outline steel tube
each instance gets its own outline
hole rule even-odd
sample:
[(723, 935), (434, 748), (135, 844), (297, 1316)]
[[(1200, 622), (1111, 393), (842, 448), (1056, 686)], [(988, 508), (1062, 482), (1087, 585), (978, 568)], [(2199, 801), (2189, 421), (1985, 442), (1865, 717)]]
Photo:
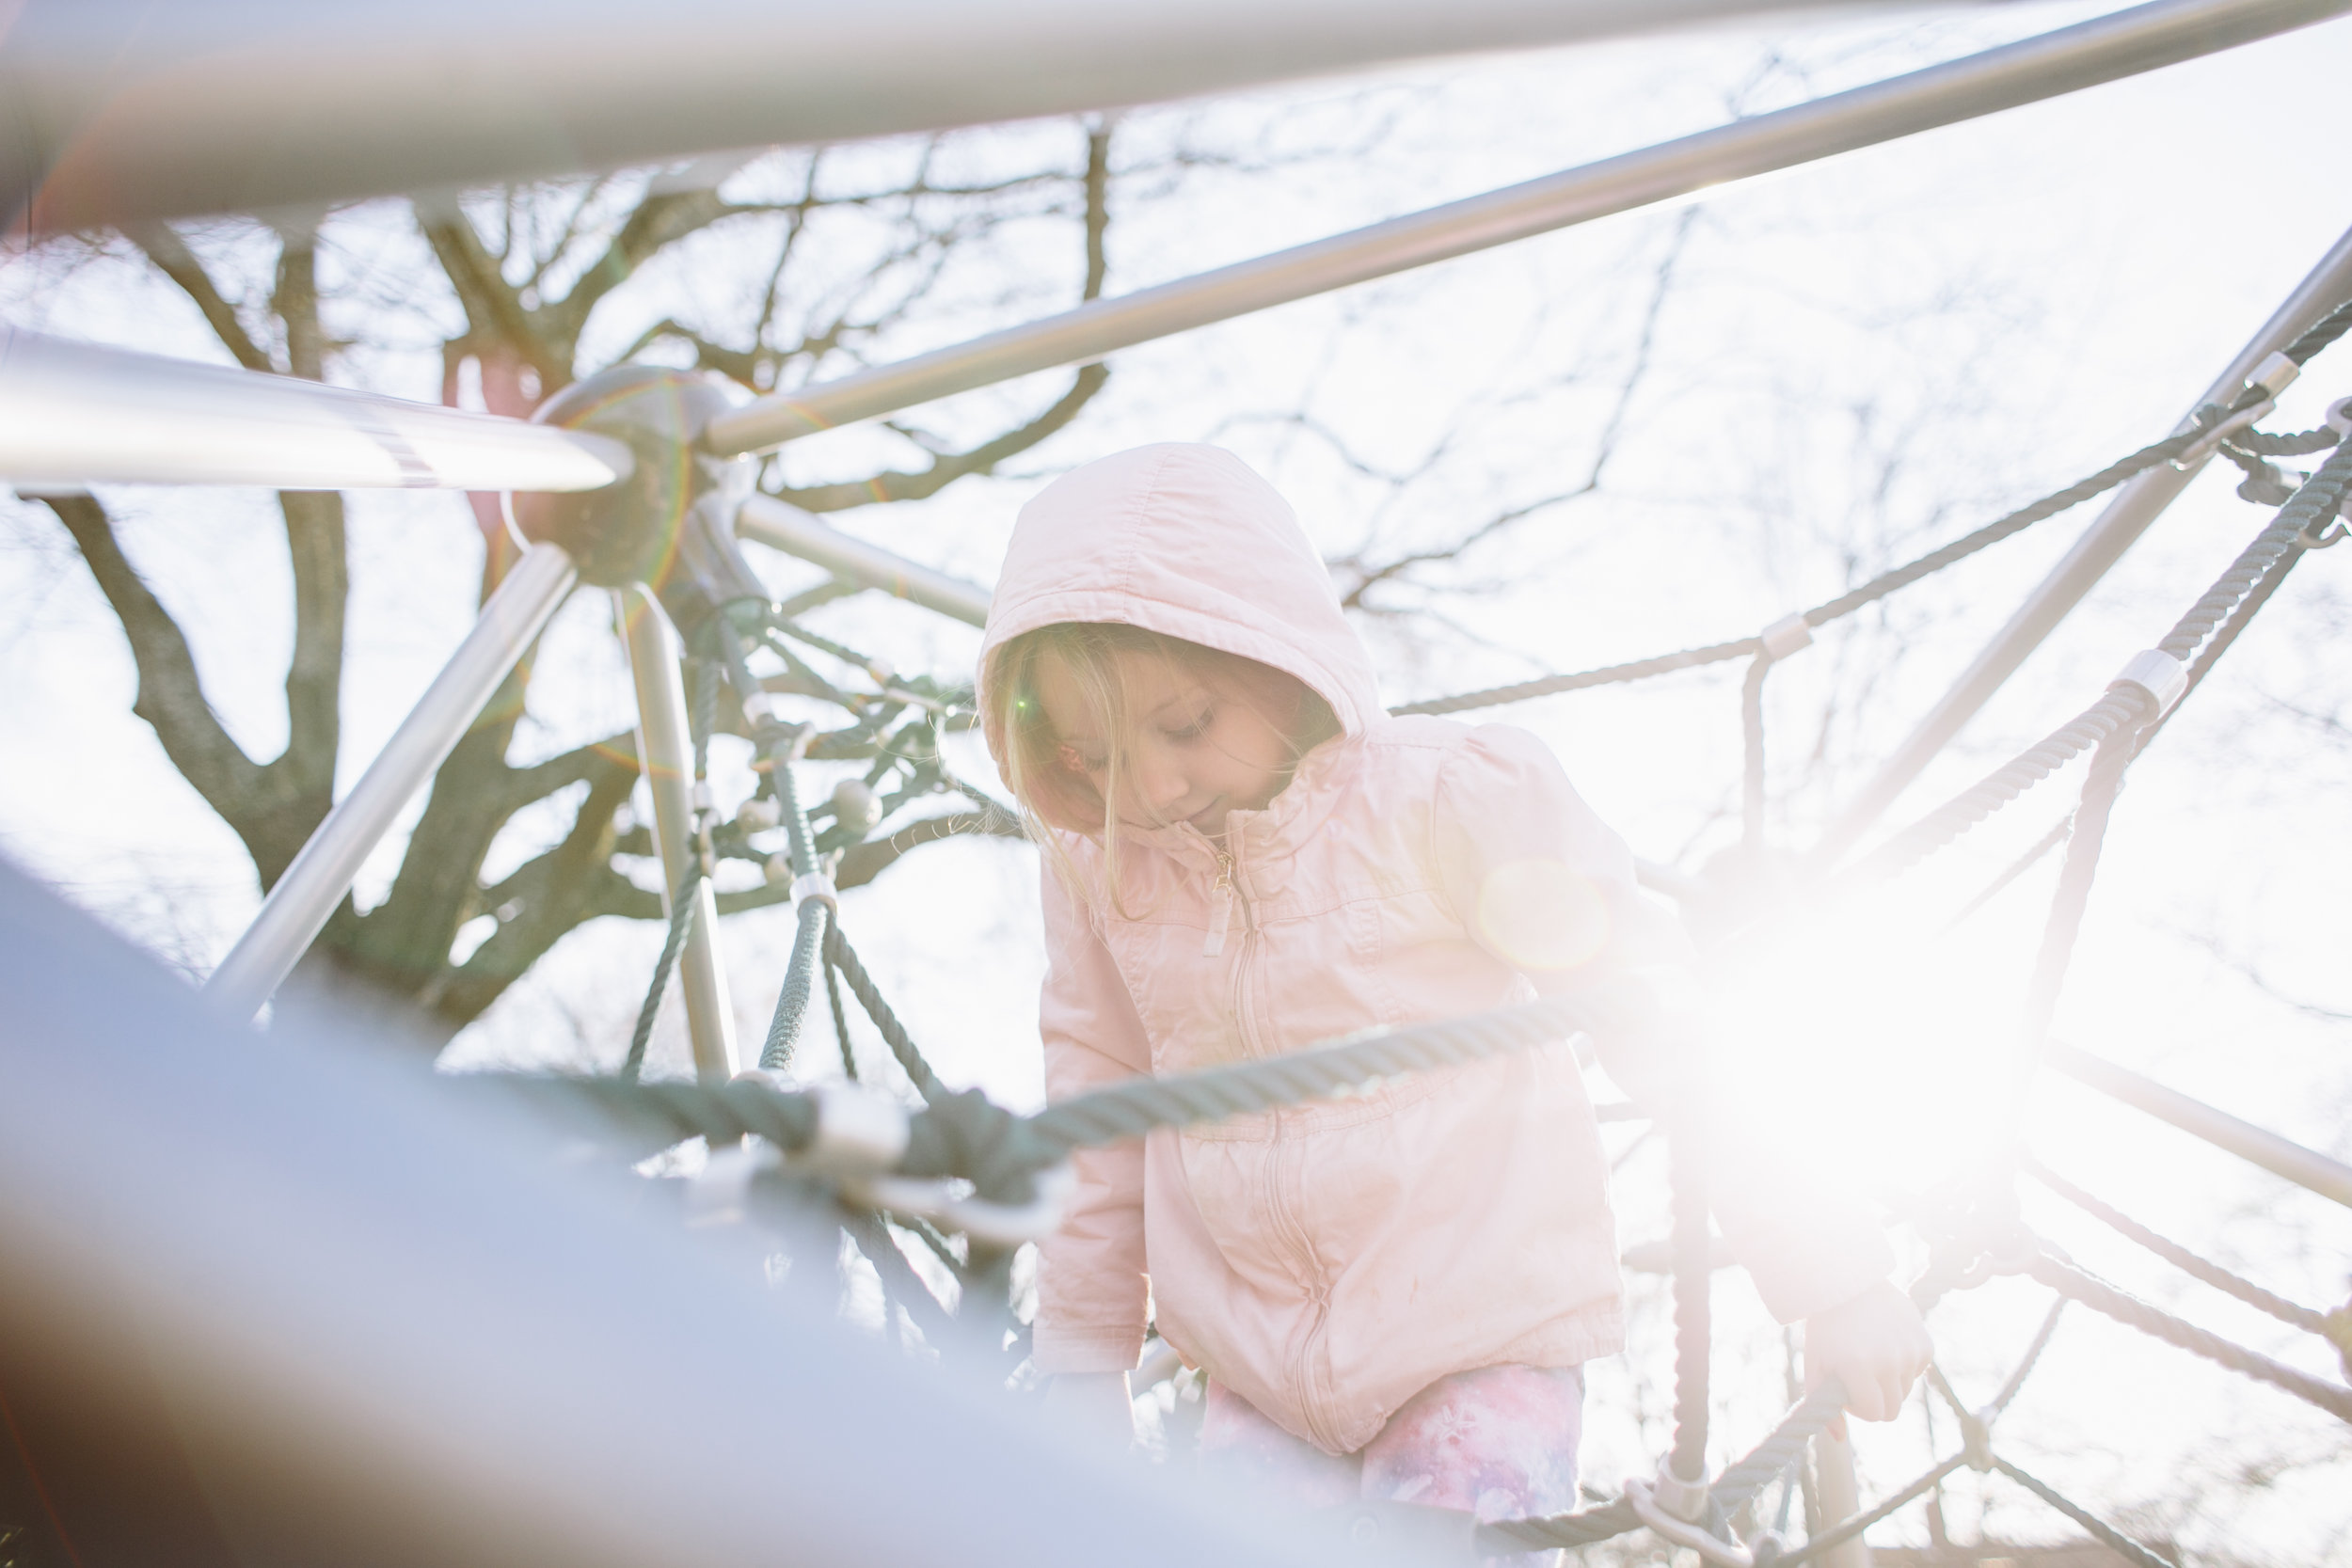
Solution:
[(543, 544), (525, 552), (484, 606), (475, 626), (346, 797), (334, 807), (266, 896), (253, 921), (205, 983), (204, 991), (241, 1019), (250, 1019), (286, 978), (348, 891), (364, 862), (408, 802), (438, 768), (568, 594), (576, 576), (572, 561), (561, 549)]
[(984, 626), (991, 598), (989, 589), (938, 572), (838, 531), (789, 504), (764, 495), (755, 495), (738, 511), (738, 534), (823, 567), (837, 577), (886, 593), (975, 626)]
[[(1899, 746), (1825, 833), (1813, 854), (1821, 861), (1833, 860), (1858, 840), (2197, 476), (2209, 457), (2184, 470), (2162, 465), (2130, 480)], [(2352, 230), (2348, 230), (2192, 406), (2234, 398), (2254, 368), (2337, 305), (2352, 298)]]
[(603, 488), (631, 472), (627, 446), (607, 437), (235, 368), (174, 359), (0, 327), (0, 480), (29, 487), (120, 483), (260, 485), (274, 489), (446, 488), (485, 491), (578, 491)]
[[(11, 1411), (6, 1449), (14, 1487), (19, 1434), (65, 1473), (105, 1479), (110, 1489), (67, 1486), (44, 1468), (55, 1512), (90, 1563), (205, 1560), (505, 1568), (1331, 1568), (1361, 1557), (1263, 1513), (1049, 1426), (1009, 1393), (993, 1340), (984, 1355), (909, 1354), (841, 1319), (835, 1216), (814, 1205), (785, 1236), (753, 1223), (681, 1226), (674, 1183), (583, 1155), (600, 1126), (532, 1112), (531, 1102), (417, 1070), (415, 1056), (354, 1023), (253, 1038), (201, 1006), (173, 974), (0, 862), (0, 1382)], [(44, 1452), (34, 1416), (63, 1409), (93, 1441)]]
[(713, 420), (705, 442), (723, 454), (762, 450), (831, 427), (1049, 368), (1094, 360), (1120, 348), (1461, 255), (2169, 65), (2352, 10), (2352, 0), (2163, 0), (1885, 81), (1128, 294), (812, 388), (762, 399)]
[(520, 181), (787, 142), (825, 142), (1162, 101), (1413, 57), (1586, 40), (1798, 8), (1786, 0), (1196, 0), (1178, 7), (1078, 0), (671, 0), (656, 20), (628, 0), (413, 0), (396, 8), (279, 0), (21, 0), (0, 43), (0, 215), (48, 232), (148, 218), (326, 203), (417, 190)]
[(2044, 1057), (2048, 1065), (2109, 1098), (2153, 1117), (2338, 1204), (2352, 1208), (2352, 1167), (2078, 1048), (2054, 1040), (2046, 1044)]
[[(655, 832), (663, 881), (662, 900), (665, 916), (672, 913), (675, 892), (700, 848), (696, 841), (691, 802), (692, 752), (687, 701), (680, 672), (682, 643), (655, 597), (644, 590), (622, 590), (612, 595), (628, 652), (637, 698), (639, 756), (654, 805)], [(733, 1010), (717, 942), (718, 919), (713, 884), (707, 876), (696, 882), (696, 916), (678, 961), (691, 1050), (699, 1081), (721, 1085), (732, 1079), (738, 1068)]]

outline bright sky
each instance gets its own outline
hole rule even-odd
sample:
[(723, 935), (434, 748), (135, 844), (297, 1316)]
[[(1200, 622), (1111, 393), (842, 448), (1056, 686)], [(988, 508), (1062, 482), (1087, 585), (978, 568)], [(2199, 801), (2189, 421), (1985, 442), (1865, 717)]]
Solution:
[[(1548, 512), (1463, 575), (1448, 627), (1369, 628), (1397, 700), (1743, 635), (2159, 436), (2352, 219), (2342, 153), (2352, 23), (2344, 22), (1724, 192), (1683, 212), (1633, 214), (1128, 353), (1089, 418), (1012, 473), (842, 523), (914, 557), (987, 581), (1014, 508), (1051, 472), (1142, 439), (1216, 438), (1263, 467), (1327, 550), (1442, 535), (1581, 480), (1669, 253), (1653, 360), (1598, 494)], [(2058, 1022), (2060, 1036), (2344, 1159), (2350, 987), (2336, 940), (2352, 869), (2352, 683), (2334, 653), (2352, 626), (2352, 557), (2313, 556), (2131, 778)], [(1212, 171), (1117, 214), (1113, 293), (1561, 167), (2104, 10), (2037, 3), (1963, 17), (1712, 35), (1433, 67), (1134, 117), (1130, 148), (1178, 134), (1240, 146), (1262, 125), (1299, 141), (1389, 128), (1369, 155), (1266, 173)], [(2049, 861), (1954, 930), (1949, 916), (2072, 804), (2070, 771), (1888, 893), (1779, 924), (1716, 999), (1726, 1037), (1758, 1068), (1758, 1113), (1816, 1130), (1821, 1162), (1874, 1193), (1911, 1191), (1984, 1151), (2009, 1108), (1996, 1081), (2057, 863)], [(215, 961), (254, 903), (249, 867), (128, 712), (134, 682), (105, 612), (46, 513), (0, 500), (0, 719), (19, 765), (0, 775), (0, 847), (192, 971)], [(2352, 1449), (2333, 1422), (2075, 1312), (2001, 1433), (2017, 1462), (2199, 1547), (2258, 1561), (2352, 1561)], [(2092, 514), (2057, 520), (1832, 635), (1772, 677), (1773, 843), (1800, 849)], [(953, 843), (845, 897), (845, 923), (945, 1077), (1036, 1100), (1034, 870), (1017, 847)], [(2352, 1216), (2044, 1076), (2023, 1122), (2042, 1159), (2160, 1229), (2321, 1308), (2344, 1300)], [(1586, 795), (1645, 857), (1695, 873), (1737, 836), (1738, 667), (1497, 710), (1551, 740)], [(2234, 471), (2204, 477), (1889, 817), (1907, 821), (2086, 705), (2133, 651), (2150, 645), (2264, 520), (2229, 493)], [(155, 492), (114, 494), (134, 556), (190, 628), (218, 708), (252, 751), (279, 744), (285, 565), (264, 498)], [(381, 495), (356, 499), (345, 780), (357, 774), (466, 626), (480, 546), (453, 499)], [(598, 926), (578, 933), (453, 1048), (451, 1064), (615, 1060), (660, 933)], [(217, 357), (183, 303), (104, 267), (63, 277), (0, 268), (6, 319), (95, 339)], [(551, 635), (533, 705), (547, 751), (626, 723), (627, 686), (601, 600), (583, 594)], [(2027, 1217), (2097, 1270), (2309, 1371), (2331, 1373), (2334, 1358), (2028, 1195)], [(1981, 1398), (2040, 1319), (2039, 1292), (2011, 1282), (1952, 1304), (1933, 1323), (1953, 1378)], [(907, 669), (968, 670), (975, 635), (899, 606), (848, 603), (818, 623)], [(1587, 1465), (1600, 1483), (1648, 1468), (1661, 1413), (1603, 1372)], [(757, 1038), (781, 975), (789, 927), (780, 912), (731, 922), (725, 936), (743, 1036)], [(1732, 1285), (1724, 1373), (1759, 1421), (1780, 1400), (1771, 1331)], [(607, 353), (722, 276), (675, 268), (644, 279), (587, 351)], [(908, 350), (1049, 307), (1067, 261), (1057, 249), (1038, 288), (929, 323)], [(1924, 1467), (1927, 1433), (1918, 1415), (1861, 1438), (1866, 1492)], [(2319, 361), (2265, 427), (2301, 430), (2352, 386), (2352, 344)], [(2049, 1528), (2039, 1507), (1962, 1479), (1951, 1525), (2032, 1534)], [(792, 451), (794, 479), (850, 474), (898, 448), (854, 430)], [(1657, 1234), (1654, 1164), (1629, 1165), (1627, 1237)], [(1023, 389), (972, 394), (931, 413), (945, 428), (982, 428)], [(373, 385), (431, 397), (431, 357), (373, 357)], [(1069, 131), (1008, 132), (993, 154), (1012, 160)], [(784, 592), (813, 574), (765, 556)], [(656, 1056), (684, 1059), (673, 1017)]]

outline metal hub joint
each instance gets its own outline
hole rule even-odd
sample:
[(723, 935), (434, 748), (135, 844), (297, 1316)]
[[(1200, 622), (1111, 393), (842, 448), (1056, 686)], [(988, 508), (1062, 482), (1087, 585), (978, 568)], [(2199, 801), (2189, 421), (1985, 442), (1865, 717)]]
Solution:
[(557, 544), (574, 559), (583, 581), (612, 588), (641, 582), (652, 589), (690, 646), (708, 618), (747, 601), (765, 606), (769, 593), (739, 553), (733, 532), (735, 515), (755, 485), (755, 460), (715, 456), (698, 447), (699, 434), (712, 419), (745, 401), (740, 389), (718, 374), (629, 364), (575, 382), (533, 412), (532, 421), (588, 431), (627, 442), (638, 460), (629, 479), (602, 490), (565, 494), (511, 494), (506, 500), (511, 529), (522, 541)]

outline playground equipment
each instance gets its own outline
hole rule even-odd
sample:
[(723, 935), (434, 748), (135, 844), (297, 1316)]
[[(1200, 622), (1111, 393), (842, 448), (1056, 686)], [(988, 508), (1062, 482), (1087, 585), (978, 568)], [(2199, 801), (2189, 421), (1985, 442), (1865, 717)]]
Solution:
[[(690, 1224), (767, 1213), (789, 1230), (813, 1187), (890, 1215), (926, 1242), (961, 1282), (961, 1331), (869, 1217), (866, 1251), (896, 1297), (947, 1333), (1011, 1335), (1001, 1311), (1013, 1248), (1049, 1231), (1060, 1160), (1073, 1148), (1344, 1090), (1375, 1078), (1648, 1021), (1638, 1006), (1538, 1004), (1169, 1081), (1152, 1080), (1021, 1117), (946, 1091), (892, 1013), (840, 928), (828, 858), (904, 800), (946, 788), (984, 796), (937, 764), (937, 735), (969, 711), (969, 693), (914, 679), (799, 625), (735, 551), (739, 534), (816, 562), (835, 575), (976, 625), (985, 591), (834, 531), (750, 488), (749, 455), (815, 432), (1174, 332), (2150, 69), (2352, 10), (2352, 4), (2168, 1), (1079, 309), (851, 377), (751, 402), (716, 378), (626, 366), (570, 387), (528, 423), (13, 333), (0, 342), (0, 478), (33, 489), (96, 483), (435, 487), (509, 491), (516, 535), (529, 543), (429, 691), (273, 890), (205, 987), (206, 1014), (9, 883), (19, 1087), (0, 1108), (0, 1256), (29, 1260), (47, 1282), (23, 1312), (30, 1343), (105, 1297), (123, 1259), (154, 1251), (183, 1295), (185, 1319), (94, 1316), (116, 1338), (159, 1336), (164, 1402), (243, 1467), (238, 1487), (282, 1469), (324, 1496), (333, 1454), (291, 1455), (239, 1427), (224, 1379), (382, 1473), (335, 1507), (338, 1531), (386, 1515), (405, 1485), (464, 1503), (385, 1531), (377, 1544), (485, 1560), (518, 1551), (638, 1562), (736, 1555), (793, 1538), (812, 1560), (929, 1556), (950, 1549), (1077, 1560), (1107, 1538), (1134, 1556), (1276, 1555), (1263, 1540), (1073, 1473), (1044, 1441), (967, 1406), (937, 1418), (902, 1370), (885, 1395), (853, 1373), (759, 1354), (772, 1332), (746, 1309), (695, 1356), (670, 1348), (632, 1363), (626, 1330), (660, 1321), (688, 1295), (645, 1270), (706, 1267), (633, 1230), (627, 1258), (591, 1258), (590, 1222), (475, 1144), (550, 1118), (611, 1163), (699, 1135), (714, 1150), (690, 1190)], [(1446, 713), (1742, 658), (1750, 836), (1762, 816), (1762, 686), (1815, 629), (2110, 489), (2115, 498), (1813, 854), (1817, 872), (1848, 882), (1899, 873), (2048, 775), (2071, 756), (2095, 752), (2037, 973), (2030, 1035), (2041, 1049), (2122, 772), (2306, 553), (2334, 543), (2351, 479), (2344, 403), (2326, 427), (2267, 434), (2256, 428), (2280, 390), (2352, 326), (2352, 233), (2332, 248), (2193, 405), (2177, 432), (2032, 505), (1755, 636), (1411, 706)], [(368, 853), (531, 645), (566, 594), (584, 582), (615, 595), (637, 686), (642, 758), (653, 783), (668, 937), (627, 1062), (613, 1080), (520, 1080), (433, 1088), (328, 1062), (136, 1067), (143, 1034), (180, 1031), (233, 1056), (223, 1019), (243, 1022), (266, 1005), (346, 892)], [(298, 165), (263, 160), (221, 172), (248, 130), (221, 91), (137, 53), (106, 69), (143, 77), (180, 118), (114, 119), (88, 106), (119, 87), (75, 51), (91, 34), (56, 7), (11, 40), (0, 80), (26, 84), (33, 123), (96, 127), (71, 148), (19, 154), (19, 202), (31, 228), (195, 210), (189, 203), (349, 197), (434, 180), (554, 171), (543, 154), (497, 136), (419, 130), (381, 148), (338, 143)], [(1581, 1544), (1645, 1528), (1724, 1568), (1825, 1559), (1961, 1465), (2001, 1471), (2142, 1567), (2164, 1560), (1993, 1452), (1989, 1428), (2041, 1349), (1981, 1410), (1964, 1409), (1948, 1387), (1965, 1446), (1913, 1484), (1796, 1544), (1734, 1525), (1836, 1414), (1827, 1388), (1800, 1403), (1745, 1459), (1707, 1476), (1705, 1133), (1676, 1128), (1677, 1440), (1655, 1482), (1564, 1517), (1484, 1524), (1365, 1511), (1353, 1530), (1482, 1556)], [(2241, 494), (2278, 509), (2159, 647), (2137, 655), (2079, 716), (1948, 804), (1851, 858), (1892, 800), (2188, 482), (2217, 454), (2246, 472)], [(483, 1412), (446, 1368), (412, 1386), (389, 1364), (339, 1376), (338, 1344), (398, 1348), (413, 1373), (431, 1347), (419, 1324), (388, 1323), (354, 1292), (390, 1288), (383, 1270), (353, 1261), (331, 1281), (289, 1271), (287, 1248), (351, 1245), (327, 1216), (330, 1196), (386, 1235), (413, 1279), (437, 1281), (476, 1302), (443, 1329), (530, 1374), (512, 1385), (561, 1405), (557, 1365), (522, 1326), (533, 1314), (580, 1314), (607, 1425), (640, 1423), (721, 1449), (706, 1466), (671, 1447), (647, 1477), (614, 1481), (621, 1448), (540, 1413)], [(864, 110), (814, 92), (807, 107), (742, 119), (741, 101), (698, 84), (701, 117), (606, 116), (590, 158), (696, 151), (776, 135), (844, 135), (1227, 86), (1236, 68), (1171, 50), (1146, 73), (1012, 73), (970, 95)], [(1996, 1272), (2117, 1318), (2352, 1421), (2352, 1392), (2217, 1338), (2082, 1273), (2025, 1232), (1997, 1192), (1922, 1224), (1938, 1243), (1931, 1301)], [(1254, 6), (1245, 22), (1276, 71), (1627, 26), (1638, 7), (1461, 7), (1442, 26), (1404, 7), (1373, 7), (1332, 45), (1324, 7)], [(733, 1037), (709, 875), (748, 832), (780, 827), (798, 934), (773, 1022), (752, 1062)], [(2338, 1201), (2352, 1202), (2352, 1171), (2080, 1053), (2047, 1046), (2047, 1064)], [(801, 1090), (786, 1077), (821, 981), (838, 1023), (843, 987), (880, 1029), (924, 1106), (911, 1114), (887, 1095)], [(2223, 1289), (2344, 1348), (2352, 1318), (2295, 1305), (2195, 1258), (2087, 1193), (2026, 1173)], [(175, 1183), (304, 1120), (303, 1138), (222, 1179), (265, 1213), (272, 1182), (309, 1191), (274, 1234)], [(723, 815), (706, 779), (707, 748), (730, 690), (764, 782)], [(640, 1082), (654, 1010), (674, 968), (682, 974), (693, 1085)], [(957, 1455), (989, 1451), (956, 1484), (951, 1533), (885, 1514), (884, 1476), (915, 1477), (926, 1490)], [(349, 120), (427, 115), (400, 56), (357, 68)], [(532, 88), (567, 104), (644, 64), (585, 50), (548, 67)], [(405, 1158), (435, 1164), (452, 1092), (497, 1098), (497, 1111), (468, 1110), (464, 1151), (433, 1182), (393, 1176)], [(863, 789), (805, 800), (796, 771), (807, 758), (874, 758)], [(1082, 41), (1148, 55), (1150, 24), (1094, 7)], [(835, 731), (791, 720), (777, 692), (816, 693), (851, 716)], [(984, 77), (939, 31), (908, 69)], [(84, 1171), (62, 1131), (104, 1126), (122, 1146)], [(362, 1152), (371, 1185), (321, 1180), (336, 1135)], [(1038, 6), (1005, 35), (1025, 43), (1080, 12)], [(492, 1227), (553, 1238), (516, 1256), (493, 1256)], [(814, 653), (864, 674), (848, 689), (810, 668)], [(2271, 460), (2334, 450), (2315, 473), (2289, 475)], [(61, 1184), (72, 1200), (46, 1215), (28, 1195)], [(893, 1448), (904, 1431), (935, 1421), (918, 1452)], [(448, 1427), (468, 1419), (501, 1436), (460, 1442)], [(741, 1417), (740, 1400), (805, 1418)], [(782, 1470), (745, 1470), (744, 1454), (770, 1453)]]

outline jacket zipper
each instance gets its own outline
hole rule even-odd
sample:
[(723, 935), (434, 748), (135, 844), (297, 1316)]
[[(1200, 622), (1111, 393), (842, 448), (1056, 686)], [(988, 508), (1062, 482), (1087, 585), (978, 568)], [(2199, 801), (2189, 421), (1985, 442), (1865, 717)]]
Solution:
[(1216, 850), (1217, 871), (1212, 889), (1213, 897), (1210, 923), (1202, 950), (1202, 957), (1219, 956), (1224, 949), (1230, 927), (1235, 895), (1232, 884), (1233, 858), (1220, 847)]
[[(1290, 1371), (1311, 1431), (1328, 1441), (1327, 1403), (1310, 1370), (1322, 1340), (1328, 1313), (1328, 1294), (1314, 1250), (1286, 1201), (1283, 1166), (1285, 1111), (1271, 1110), (1263, 1196), (1270, 1222), (1292, 1254), (1299, 1281), (1311, 1297), (1312, 1317)], [(1237, 1030), (1246, 1055), (1253, 1059), (1266, 1053), (1253, 1028), (1254, 960), (1259, 934), (1247, 892), (1237, 884), (1235, 856), (1219, 847), (1209, 931), (1203, 956), (1216, 956), (1223, 951), (1236, 901), (1241, 909), (1244, 944), (1235, 963), (1232, 993)]]

